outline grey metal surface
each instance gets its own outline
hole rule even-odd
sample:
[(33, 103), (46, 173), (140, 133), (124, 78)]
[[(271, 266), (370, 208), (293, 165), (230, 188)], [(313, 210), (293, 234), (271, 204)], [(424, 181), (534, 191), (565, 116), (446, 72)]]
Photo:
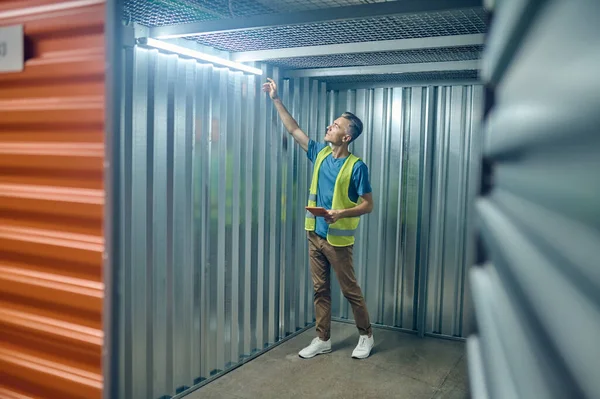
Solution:
[(103, 271), (102, 281), (104, 285), (104, 293), (102, 319), (104, 336), (102, 347), (102, 373), (103, 381), (102, 398), (109, 399), (119, 396), (119, 386), (122, 382), (120, 371), (120, 351), (121, 347), (119, 330), (122, 310), (120, 307), (121, 295), (120, 289), (122, 280), (121, 245), (121, 190), (122, 186), (121, 165), (121, 127), (123, 74), (125, 63), (121, 46), (122, 28), (119, 18), (122, 14), (122, 4), (114, 0), (106, 1), (105, 18), (106, 73), (105, 108), (104, 157), (104, 189), (105, 193), (104, 206), (104, 238)]
[[(138, 48), (125, 51), (126, 74), (124, 78), (121, 161), (122, 194), (119, 210), (123, 216), (121, 225), (122, 271), (119, 363), (122, 381), (118, 398), (156, 398), (174, 395), (232, 366), (312, 322), (312, 288), (308, 273), (303, 207), (308, 184), (308, 162), (304, 153), (290, 142), (256, 78), (150, 50)], [(325, 92), (322, 84), (303, 79), (297, 81), (297, 90), (286, 92), (285, 97), (295, 113), (316, 135), (325, 129)], [(277, 70), (263, 66), (264, 72), (278, 79), (284, 88)]]
[(489, 398), (487, 383), (485, 379), (484, 370), (485, 370), (481, 351), (480, 338), (476, 335), (470, 335), (467, 341), (468, 374), (468, 378), (471, 395), (472, 398), (485, 399)]
[[(497, 317), (501, 323), (519, 327), (528, 333), (522, 335), (511, 333), (505, 352), (526, 353), (521, 348), (539, 349), (535, 360), (525, 372), (516, 394), (525, 397), (528, 392), (548, 392), (565, 397), (597, 397), (600, 387), (597, 372), (600, 353), (597, 337), (600, 326), (600, 276), (598, 265), (600, 250), (600, 183), (596, 172), (600, 170), (599, 99), (600, 82), (597, 78), (597, 67), (600, 63), (600, 30), (597, 21), (600, 16), (600, 3), (592, 0), (579, 0), (567, 3), (556, 0), (548, 0), (541, 5), (535, 17), (528, 20), (528, 27), (522, 29), (518, 47), (490, 48), (490, 54), (503, 54), (507, 63), (497, 81), (491, 78), (490, 83), (496, 86), (494, 102), (485, 121), (485, 155), (493, 166), (492, 190), (478, 201), (478, 214), (487, 255), (504, 287), (510, 287), (509, 298), (499, 298), (500, 306), (513, 299), (524, 316), (515, 322), (520, 312), (508, 312)], [(523, 15), (497, 14), (512, 20), (522, 20)], [(491, 43), (500, 46), (508, 44), (496, 37)], [(477, 325), (486, 317), (477, 310)], [(509, 21), (498, 20), (498, 26), (505, 26)], [(493, 365), (494, 357), (488, 357), (487, 362)], [(484, 344), (494, 345), (489, 338)], [(503, 35), (495, 29), (493, 35)]]
[[(494, 301), (498, 299), (495, 291), (497, 284), (492, 279), (488, 270), (481, 268), (471, 268), (469, 274), (475, 306), (478, 316), (478, 325), (481, 338), (481, 348), (484, 368), (483, 372), (490, 397), (505, 398), (515, 398), (519, 397), (514, 375), (511, 371), (511, 364), (507, 352), (503, 346), (499, 322), (494, 307)], [(470, 367), (476, 366), (471, 363)]]
[(465, 276), (467, 268), (474, 263), (475, 251), (473, 244), (474, 225), (473, 212), (474, 201), (479, 189), (481, 145), (481, 129), (483, 90), (482, 86), (448, 86), (436, 89), (435, 117), (433, 129), (435, 138), (433, 153), (431, 207), (429, 211), (430, 225), (428, 262), (426, 332), (450, 336), (466, 336), (471, 330), (472, 307)]
[(335, 21), (349, 21), (354, 20), (359, 21), (366, 18), (387, 17), (406, 15), (415, 15), (421, 13), (442, 12), (452, 10), (467, 9), (481, 6), (479, 0), (454, 0), (450, 2), (446, 0), (429, 0), (425, 2), (418, 0), (405, 0), (401, 1), (365, 4), (306, 11), (292, 12), (287, 11), (280, 13), (222, 19), (215, 21), (205, 21), (150, 28), (151, 37), (160, 38), (192, 37), (200, 35), (256, 30), (286, 26), (291, 26), (314, 23), (331, 23)]
[[(473, 256), (467, 237), (468, 218), (466, 200), (474, 197), (477, 175), (477, 145), (475, 127), (480, 116), (478, 103), (482, 94), (482, 87), (438, 87), (388, 88), (329, 91), (328, 97), (331, 119), (347, 110), (353, 112), (363, 120), (365, 132), (353, 146), (353, 152), (364, 159), (369, 167), (375, 202), (375, 211), (362, 220), (354, 250), (355, 267), (373, 323), (414, 330), (422, 325), (422, 333), (463, 337), (471, 314), (464, 291), (466, 266)], [(352, 313), (336, 282), (333, 287), (333, 316), (352, 319)], [(428, 323), (418, 322), (418, 302), (423, 303), (422, 316)], [(444, 184), (449, 179), (453, 184)]]
[(322, 68), (304, 69), (292, 70), (285, 73), (285, 77), (321, 77), (325, 78), (337, 76), (372, 75), (404, 74), (409, 73), (434, 72), (459, 71), (466, 70), (477, 70), (479, 64), (477, 60), (469, 61), (437, 62), (404, 64), (384, 65), (376, 65), (352, 67)]
[(483, 48), (482, 46), (463, 46), (461, 47), (450, 47), (430, 49), (424, 49), (401, 51), (389, 51), (362, 53), (349, 53), (333, 55), (328, 55), (308, 57), (295, 57), (279, 59), (267, 59), (263, 61), (272, 65), (290, 69), (309, 68), (320, 68), (343, 67), (397, 64), (424, 63), (456, 61), (473, 60), (479, 59)]
[[(242, 52), (236, 52), (231, 54), (231, 59), (240, 62), (269, 60), (272, 62), (282, 59), (289, 59), (281, 61), (291, 61), (290, 59), (302, 57), (314, 57), (318, 61), (320, 56), (334, 56), (349, 55), (361, 53), (363, 57), (368, 53), (391, 52), (397, 52), (410, 50), (427, 49), (434, 49), (438, 48), (442, 50), (447, 47), (454, 47), (481, 46), (484, 42), (484, 34), (466, 34), (464, 35), (442, 36), (420, 38), (373, 41), (354, 43), (322, 45), (299, 47), (280, 49)], [(478, 47), (476, 51), (481, 51)]]
[(485, 58), (483, 72), (484, 79), (489, 83), (494, 85), (498, 83), (507, 69), (521, 44), (520, 40), (527, 34), (527, 30), (532, 26), (532, 22), (543, 7), (547, 0), (508, 0), (500, 2), (494, 9), (496, 23), (494, 25), (494, 32), (491, 33), (488, 43), (489, 49)]
[[(485, 345), (491, 345), (494, 341), (499, 340), (513, 371), (513, 379), (519, 396), (528, 397), (535, 395), (551, 398), (582, 397), (579, 389), (574, 386), (570, 373), (565, 373), (564, 368), (557, 365), (560, 360), (548, 347), (548, 341), (531, 323), (530, 306), (532, 299), (538, 312), (542, 314), (543, 323), (550, 328), (549, 335), (554, 337), (558, 334), (565, 336), (565, 330), (555, 318), (560, 315), (564, 316), (564, 309), (570, 309), (573, 318), (586, 320), (579, 327), (599, 329), (600, 325), (583, 298), (569, 284), (563, 284), (562, 278), (557, 271), (551, 268), (542, 252), (533, 245), (528, 238), (503, 211), (502, 196), (497, 192), (490, 200), (479, 200), (477, 207), (487, 244), (496, 262), (488, 272), (492, 276), (498, 274), (505, 278), (505, 285), (509, 287), (510, 293), (504, 292), (498, 288), (487, 290), (488, 299), (492, 300), (496, 309), (497, 337), (488, 337), (483, 341)], [(566, 357), (566, 361), (576, 365), (577, 372), (582, 372), (582, 367), (592, 364), (597, 359), (598, 351), (587, 349), (588, 345), (593, 345), (593, 341), (588, 338), (583, 344), (587, 344), (585, 349), (574, 343), (568, 344), (561, 355)], [(488, 352), (486, 358), (490, 372), (489, 379), (493, 381), (495, 373), (491, 370), (495, 365), (496, 354)], [(506, 397), (497, 391), (492, 397)], [(530, 337), (540, 336), (534, 342), (530, 342)], [(589, 379), (593, 372), (585, 370)], [(477, 314), (480, 319), (482, 312), (478, 310)], [(525, 285), (527, 292), (521, 291)], [(516, 304), (510, 303), (517, 298)], [(482, 298), (475, 298), (476, 303)]]
[(195, 37), (200, 43), (214, 47), (221, 50), (232, 51), (245, 51), (346, 43), (380, 40), (388, 40), (484, 33), (486, 32), (485, 12), (480, 8), (424, 13), (398, 16), (371, 18), (363, 19), (359, 21), (336, 21), (332, 22), (278, 27), (245, 31), (208, 34)]

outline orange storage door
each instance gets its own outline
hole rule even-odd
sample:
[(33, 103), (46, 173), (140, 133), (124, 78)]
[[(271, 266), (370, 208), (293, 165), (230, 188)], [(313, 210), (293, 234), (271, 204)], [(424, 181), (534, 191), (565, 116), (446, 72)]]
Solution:
[(24, 24), (26, 69), (18, 73), (0, 73), (0, 384), (0, 398), (100, 398), (102, 394), (101, 354), (103, 341), (102, 320), (103, 287), (102, 276), (104, 189), (103, 185), (105, 52), (104, 47), (104, 1), (85, 0), (59, 1), (37, 0), (7, 0), (0, 2), (0, 26)]

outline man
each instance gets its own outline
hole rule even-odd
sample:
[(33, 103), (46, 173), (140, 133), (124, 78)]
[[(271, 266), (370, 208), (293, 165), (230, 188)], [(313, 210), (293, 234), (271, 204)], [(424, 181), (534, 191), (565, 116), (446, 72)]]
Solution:
[(306, 152), (308, 157), (314, 164), (313, 176), (309, 196), (308, 205), (322, 207), (328, 211), (326, 217), (316, 217), (307, 211), (305, 223), (308, 238), (311, 272), (314, 288), (314, 300), (317, 336), (310, 345), (299, 352), (301, 358), (311, 358), (317, 355), (331, 352), (330, 330), (331, 318), (330, 267), (334, 269), (344, 295), (351, 304), (355, 320), (360, 336), (359, 342), (352, 354), (353, 358), (365, 359), (369, 356), (374, 344), (368, 311), (360, 288), (355, 277), (352, 258), (354, 239), (360, 216), (371, 212), (373, 208), (372, 190), (369, 182), (367, 165), (349, 152), (349, 144), (362, 133), (362, 121), (348, 111), (338, 118), (327, 128), (324, 140), (327, 144), (318, 143), (310, 139), (300, 128), (278, 97), (276, 84), (271, 78), (262, 87), (270, 96), (286, 129)]

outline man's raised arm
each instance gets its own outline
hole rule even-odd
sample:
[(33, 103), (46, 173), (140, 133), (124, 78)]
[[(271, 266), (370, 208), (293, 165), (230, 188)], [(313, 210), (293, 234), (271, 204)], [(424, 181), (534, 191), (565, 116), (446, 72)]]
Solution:
[(286, 129), (293, 137), (296, 142), (301, 146), (304, 151), (308, 151), (309, 138), (300, 128), (298, 124), (287, 110), (278, 95), (276, 83), (271, 79), (267, 77), (268, 83), (263, 84), (263, 91), (268, 93), (273, 102)]

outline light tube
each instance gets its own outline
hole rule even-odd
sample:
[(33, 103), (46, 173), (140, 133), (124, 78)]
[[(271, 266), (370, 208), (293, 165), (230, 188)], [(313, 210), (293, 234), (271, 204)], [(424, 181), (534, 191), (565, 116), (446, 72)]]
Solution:
[(258, 75), (262, 75), (263, 73), (261, 69), (256, 68), (215, 56), (203, 53), (199, 51), (193, 50), (152, 38), (140, 38), (137, 42), (143, 45), (194, 58), (200, 60), (238, 70)]

